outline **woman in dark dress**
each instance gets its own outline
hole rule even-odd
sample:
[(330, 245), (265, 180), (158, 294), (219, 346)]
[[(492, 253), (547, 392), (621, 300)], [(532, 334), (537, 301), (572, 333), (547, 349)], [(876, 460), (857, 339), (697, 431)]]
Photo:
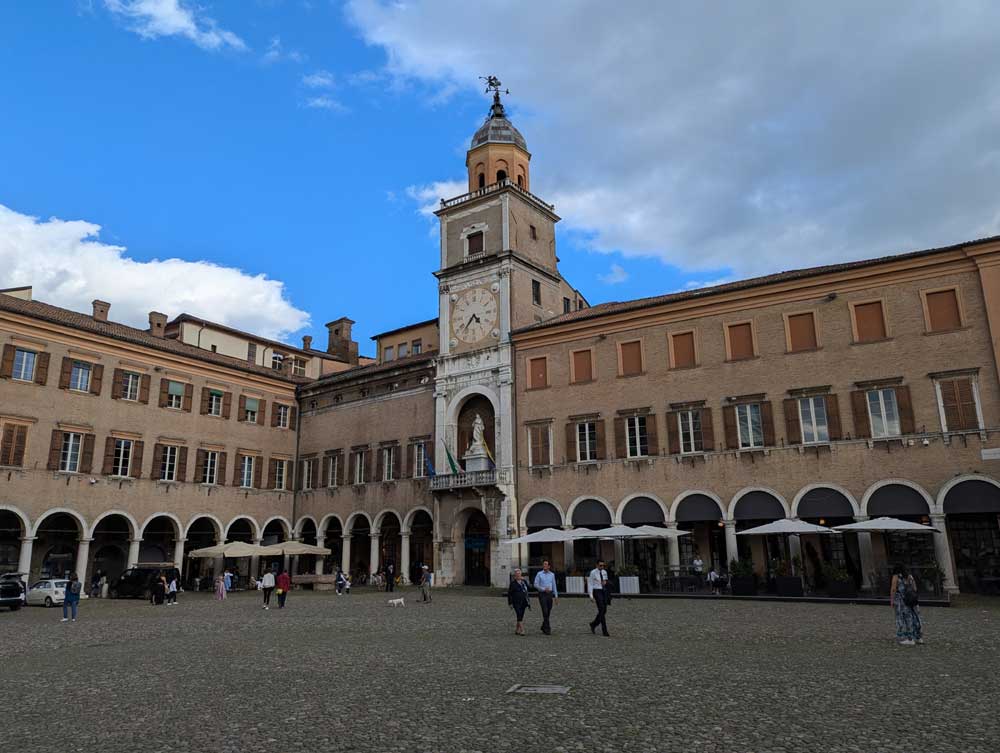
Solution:
[(165, 580), (162, 573), (157, 575), (151, 587), (151, 604), (156, 605), (163, 605), (166, 591)]
[(523, 623), (525, 610), (530, 608), (528, 592), (528, 584), (524, 579), (520, 569), (515, 569), (514, 573), (514, 577), (510, 584), (507, 597), (509, 606), (515, 611), (517, 621), (516, 624), (515, 635), (525, 635)]

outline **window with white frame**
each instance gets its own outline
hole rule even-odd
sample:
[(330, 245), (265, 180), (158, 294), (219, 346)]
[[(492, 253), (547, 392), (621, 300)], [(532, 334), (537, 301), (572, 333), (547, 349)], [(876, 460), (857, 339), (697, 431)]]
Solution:
[(647, 420), (647, 416), (642, 415), (628, 417), (625, 422), (626, 434), (626, 449), (628, 458), (644, 457), (648, 455)]
[(418, 339), (413, 341), (411, 345), (412, 353), (415, 355), (422, 353), (422, 340)]
[(335, 487), (338, 485), (339, 463), (340, 457), (338, 453), (327, 457), (328, 468), (327, 485), (330, 487)]
[(826, 400), (824, 396), (799, 398), (798, 405), (803, 444), (824, 443), (829, 442), (829, 434), (826, 407)]
[(214, 416), (222, 416), (223, 412), (224, 395), (223, 391), (211, 389), (209, 393), (208, 402), (208, 414)]
[(576, 424), (576, 462), (592, 462), (597, 460), (596, 431), (596, 422), (592, 421), (584, 421)]
[(302, 473), (301, 484), (303, 490), (310, 490), (314, 488), (314, 465), (315, 461), (312, 459), (306, 459), (301, 462), (301, 469)]
[(175, 481), (177, 474), (177, 464), (179, 449), (177, 446), (165, 445), (162, 450), (160, 473), (160, 481)]
[(91, 364), (78, 361), (73, 361), (71, 369), (69, 389), (77, 391), (86, 392), (90, 390), (92, 368)]
[(409, 344), (405, 342), (399, 344), (397, 349), (399, 358), (403, 358), (409, 355)]
[(750, 403), (735, 406), (739, 447), (741, 449), (759, 448), (764, 446), (764, 437), (761, 408), (760, 403)]
[(275, 460), (274, 489), (279, 490), (286, 489), (287, 467), (288, 460)]
[(166, 407), (174, 409), (181, 409), (183, 406), (183, 401), (185, 389), (184, 383), (169, 380), (168, 387)]
[(83, 441), (83, 435), (79, 433), (69, 432), (64, 432), (60, 456), (60, 461), (59, 470), (65, 472), (79, 472), (81, 450)]
[(393, 468), (395, 456), (396, 446), (381, 447), (382, 459), (382, 481), (393, 481), (394, 466)]
[(257, 423), (260, 404), (259, 398), (246, 398), (245, 402), (244, 421), (251, 423)]
[(277, 405), (277, 424), (279, 428), (288, 428), (290, 423), (290, 406), (284, 405)]
[(133, 447), (133, 440), (129, 439), (115, 439), (114, 452), (112, 467), (112, 476), (127, 477), (130, 475), (130, 469)]
[(204, 465), (200, 482), (204, 484), (216, 484), (218, 480), (219, 456), (219, 451), (208, 450), (204, 452)]
[(366, 453), (363, 451), (357, 451), (354, 453), (354, 473), (353, 484), (365, 484), (365, 459)]
[(291, 374), (297, 376), (306, 376), (306, 365), (304, 360), (299, 358), (293, 358), (291, 365)]
[(414, 462), (414, 466), (412, 470), (412, 478), (422, 478), (426, 476), (426, 445), (422, 442), (414, 444), (414, 450), (413, 454)]
[(122, 373), (121, 394), (121, 399), (129, 401), (138, 401), (140, 388), (141, 378), (140, 374), (126, 371)]
[(243, 455), (240, 460), (240, 486), (244, 488), (252, 488), (254, 480), (255, 457)]
[(703, 452), (703, 440), (701, 414), (701, 409), (678, 411), (677, 416), (680, 454), (698, 453)]
[(34, 351), (18, 348), (15, 351), (13, 365), (12, 378), (19, 381), (33, 381), (34, 379), (37, 355)]
[(899, 436), (901, 432), (900, 420), (895, 389), (891, 388), (868, 390), (867, 395), (868, 410), (870, 419), (872, 438), (882, 438)]
[(388, 362), (394, 360), (394, 346), (386, 346), (383, 350), (383, 361)]
[(285, 358), (284, 354), (278, 353), (272, 353), (271, 366), (273, 370), (281, 370), (283, 365), (284, 359)]

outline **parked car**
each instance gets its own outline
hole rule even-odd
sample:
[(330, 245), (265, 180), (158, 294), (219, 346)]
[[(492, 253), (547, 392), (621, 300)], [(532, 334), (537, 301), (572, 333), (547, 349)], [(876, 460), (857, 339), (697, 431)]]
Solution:
[(65, 596), (65, 590), (69, 581), (65, 579), (44, 579), (33, 584), (27, 593), (26, 601), (28, 605), (41, 605), (47, 607), (58, 605), (63, 603)]
[(157, 568), (131, 568), (125, 571), (121, 575), (112, 585), (109, 592), (110, 598), (137, 598), (150, 599), (153, 581), (161, 574), (165, 575), (169, 581), (172, 576), (179, 577), (176, 568)]
[(9, 607), (11, 611), (18, 610), (24, 603), (24, 587), (21, 577), (22, 573), (6, 573), (0, 576), (0, 607)]

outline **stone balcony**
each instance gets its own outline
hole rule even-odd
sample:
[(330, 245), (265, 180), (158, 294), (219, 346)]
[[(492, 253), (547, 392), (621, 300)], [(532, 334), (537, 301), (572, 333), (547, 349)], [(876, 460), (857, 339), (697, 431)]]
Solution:
[(509, 469), (491, 469), (478, 471), (461, 472), (456, 474), (439, 474), (431, 479), (431, 491), (443, 491), (456, 489), (493, 486), (509, 483), (510, 473)]

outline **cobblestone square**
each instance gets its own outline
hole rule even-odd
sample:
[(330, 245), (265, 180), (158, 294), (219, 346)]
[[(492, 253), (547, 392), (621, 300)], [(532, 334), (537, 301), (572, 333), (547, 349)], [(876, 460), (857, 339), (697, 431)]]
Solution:
[[(554, 636), (542, 636), (538, 606), (527, 614), (528, 637), (514, 637), (512, 612), (491, 591), (462, 589), (436, 591), (432, 605), (420, 605), (415, 591), (405, 589), (406, 608), (389, 608), (385, 594), (291, 593), (286, 610), (262, 611), (257, 593), (240, 593), (219, 604), (206, 594), (182, 594), (178, 606), (153, 607), (139, 601), (83, 601), (78, 623), (60, 623), (61, 611), (33, 608), (0, 615), (0, 701), (9, 712), (0, 732), (3, 750), (27, 751), (380, 751), (406, 753), (534, 751), (613, 751), (895, 753), (995, 752), (1000, 738), (996, 699), (1000, 694), (998, 635), (1000, 603), (965, 600), (951, 609), (924, 609), (926, 645), (907, 649), (894, 644), (892, 614), (887, 607), (679, 600), (616, 600), (609, 611), (610, 640), (589, 634), (590, 601), (563, 598), (553, 612)], [(506, 693), (516, 685), (569, 685), (567, 695)]]

